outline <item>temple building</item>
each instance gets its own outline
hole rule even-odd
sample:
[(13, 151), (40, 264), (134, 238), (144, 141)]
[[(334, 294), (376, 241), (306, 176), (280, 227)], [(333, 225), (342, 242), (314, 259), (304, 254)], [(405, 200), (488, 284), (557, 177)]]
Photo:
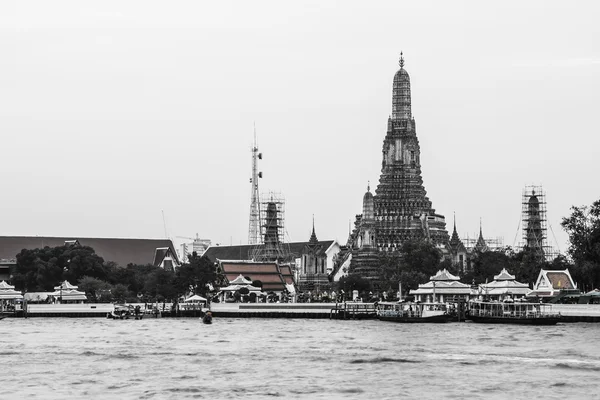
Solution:
[(574, 293), (579, 294), (577, 286), (573, 280), (568, 269), (562, 270), (547, 270), (541, 269), (537, 279), (531, 291), (527, 293), (527, 297), (538, 299), (542, 301), (549, 301), (557, 297)]
[(414, 290), (410, 290), (410, 295), (415, 296), (415, 301), (426, 302), (441, 302), (452, 301), (459, 299), (468, 300), (472, 294), (472, 289), (470, 285), (462, 283), (458, 280), (461, 279), (444, 269), (438, 271), (435, 275), (430, 277), (430, 281), (424, 284), (419, 284), (418, 289)]
[(456, 218), (454, 218), (454, 226), (452, 235), (448, 244), (446, 247), (444, 256), (448, 258), (451, 262), (461, 274), (465, 273), (469, 269), (470, 265), (470, 253), (464, 245), (461, 239), (459, 238), (456, 227)]
[(313, 221), (313, 229), (308, 243), (306, 243), (302, 250), (300, 260), (300, 266), (298, 276), (298, 282), (299, 290), (303, 292), (319, 292), (329, 289), (330, 285), (327, 268), (327, 247), (320, 243), (317, 238)]
[(483, 297), (484, 296), (492, 300), (502, 301), (511, 299), (524, 298), (530, 291), (528, 284), (522, 283), (515, 280), (515, 276), (510, 274), (504, 267), (499, 274), (494, 276), (494, 281), (479, 285), (479, 295)]
[(383, 142), (381, 175), (374, 196), (368, 189), (363, 199), (363, 214), (356, 217), (355, 230), (351, 235), (352, 261), (349, 270), (350, 274), (356, 273), (366, 278), (377, 280), (377, 273), (374, 269), (377, 257), (379, 253), (397, 251), (404, 242), (411, 240), (425, 240), (441, 247), (446, 245), (449, 240), (444, 216), (436, 213), (423, 185), (421, 174), (420, 148), (416, 132), (416, 125), (411, 108), (410, 78), (404, 67), (404, 59), (401, 53), (400, 68), (393, 79), (392, 114), (388, 119), (387, 133)]

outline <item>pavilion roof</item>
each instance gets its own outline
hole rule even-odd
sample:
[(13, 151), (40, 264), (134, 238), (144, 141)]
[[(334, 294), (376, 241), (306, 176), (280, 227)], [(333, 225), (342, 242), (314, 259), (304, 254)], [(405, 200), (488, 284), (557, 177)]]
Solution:
[(16, 288), (14, 286), (9, 284), (5, 281), (1, 281), (0, 284), (0, 290), (7, 290)]
[(78, 288), (79, 287), (71, 284), (66, 280), (59, 285), (54, 287), (55, 290), (59, 290), (62, 288), (63, 292), (65, 290), (77, 290)]
[(0, 299), (4, 300), (15, 299), (21, 299), (23, 298), (22, 294), (18, 291), (14, 290), (14, 286), (10, 285), (4, 281), (3, 281), (1, 282), (0, 283)]
[(506, 269), (507, 268), (503, 268), (500, 274), (494, 276), (494, 280), (498, 281), (501, 280), (515, 280), (515, 276), (510, 274)]
[(439, 270), (436, 274), (436, 275), (430, 277), (431, 281), (459, 281), (460, 278), (456, 276), (451, 274), (447, 269), (442, 269), (444, 270)]

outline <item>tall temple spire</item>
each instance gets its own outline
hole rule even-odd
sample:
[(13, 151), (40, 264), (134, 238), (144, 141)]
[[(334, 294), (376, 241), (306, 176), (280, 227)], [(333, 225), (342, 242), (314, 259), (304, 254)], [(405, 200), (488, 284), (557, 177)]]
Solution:
[(398, 121), (399, 120), (409, 120), (412, 118), (411, 109), (411, 101), (410, 78), (406, 70), (403, 68), (405, 63), (402, 51), (399, 63), (400, 68), (395, 75), (393, 83), (392, 116), (392, 120)]
[(482, 220), (480, 217), (480, 229), (479, 236), (473, 250), (479, 252), (484, 252), (489, 250), (489, 248), (485, 242), (482, 232)]
[(453, 212), (454, 226), (454, 232), (456, 232), (456, 216), (455, 212)]
[(311, 238), (310, 236), (309, 243), (312, 244), (316, 244), (318, 241), (316, 235), (315, 230), (314, 213), (313, 216), (313, 224)]
[(449, 242), (449, 245), (451, 249), (457, 249), (462, 243), (458, 235), (456, 225), (456, 216), (454, 212), (454, 227), (452, 235)]
[(403, 53), (400, 53), (399, 68), (393, 78), (392, 112), (387, 125), (387, 132), (383, 141), (382, 154), (381, 174), (374, 193), (370, 193), (370, 182), (363, 198), (363, 214), (357, 215), (356, 232), (352, 237), (352, 257), (349, 270), (350, 275), (355, 273), (375, 282), (381, 279), (379, 254), (383, 252), (398, 252), (405, 241), (429, 241), (438, 246), (446, 245), (449, 239), (444, 216), (436, 213), (424, 187), (421, 172), (420, 150), (415, 123), (411, 109), (411, 91), (409, 74), (404, 68), (405, 63)]

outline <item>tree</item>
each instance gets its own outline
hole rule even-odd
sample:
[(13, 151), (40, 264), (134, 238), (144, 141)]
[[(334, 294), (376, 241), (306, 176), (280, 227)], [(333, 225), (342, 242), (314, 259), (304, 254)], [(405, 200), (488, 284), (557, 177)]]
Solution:
[(478, 284), (493, 280), (494, 275), (498, 274), (505, 268), (510, 271), (515, 272), (517, 268), (512, 258), (504, 252), (499, 251), (478, 252), (471, 262), (472, 269), (463, 276), (464, 281), (468, 283), (474, 282)]
[(68, 246), (47, 247), (40, 249), (23, 249), (16, 257), (17, 263), (13, 280), (16, 287), (22, 290), (31, 291), (50, 291), (63, 280), (67, 280), (73, 283), (85, 276), (95, 277), (101, 279), (106, 278), (106, 272), (103, 266), (103, 259), (97, 255), (92, 247), (84, 246)]
[(115, 301), (119, 303), (125, 303), (129, 297), (131, 297), (130, 293), (127, 286), (123, 284), (117, 284), (112, 287), (111, 292), (112, 296), (114, 300)]
[(563, 218), (561, 225), (565, 229), (569, 236), (569, 246), (568, 253), (574, 263), (572, 273), (573, 278), (581, 285), (592, 288), (596, 288), (600, 287), (600, 200), (596, 200), (591, 206), (571, 207), (571, 215)]
[(402, 283), (402, 290), (405, 295), (410, 289), (417, 289), (419, 284), (427, 282), (430, 276), (435, 275), (439, 269), (449, 266), (450, 264), (441, 262), (442, 256), (441, 251), (432, 244), (424, 241), (408, 241), (402, 244), (399, 252), (389, 253), (383, 253), (379, 260), (381, 281), (379, 287), (391, 295), (399, 289), (399, 284)]
[(206, 257), (199, 257), (196, 252), (194, 252), (188, 256), (188, 262), (177, 269), (175, 283), (177, 292), (182, 295), (189, 292), (203, 296), (207, 296), (211, 286), (214, 286), (217, 278), (216, 266)]
[(159, 267), (154, 267), (154, 269), (147, 277), (144, 282), (144, 291), (147, 296), (151, 298), (154, 298), (159, 301), (172, 300), (177, 299), (179, 293), (176, 289), (175, 280), (175, 275), (172, 271), (163, 269)]
[(337, 283), (338, 289), (339, 291), (343, 290), (348, 298), (351, 298), (353, 290), (358, 290), (359, 293), (369, 292), (372, 288), (372, 286), (370, 281), (356, 274), (352, 274), (341, 278)]
[(63, 278), (71, 282), (76, 282), (84, 276), (89, 276), (104, 280), (107, 275), (104, 266), (104, 260), (95, 253), (94, 249), (88, 246), (63, 246), (64, 250), (63, 254), (61, 256), (66, 259), (66, 269)]
[(78, 289), (84, 292), (90, 302), (94, 303), (98, 302), (111, 301), (112, 297), (110, 294), (111, 286), (109, 283), (93, 277), (83, 276), (78, 282)]

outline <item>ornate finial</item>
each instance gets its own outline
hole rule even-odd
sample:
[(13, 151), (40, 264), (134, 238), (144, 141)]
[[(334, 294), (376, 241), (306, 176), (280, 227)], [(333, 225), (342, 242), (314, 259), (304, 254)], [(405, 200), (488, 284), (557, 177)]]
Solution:
[(367, 191), (370, 192), (370, 181), (368, 181), (368, 184)]
[(403, 53), (401, 50), (401, 55), (399, 63), (400, 67), (403, 68), (405, 61), (404, 63)]

